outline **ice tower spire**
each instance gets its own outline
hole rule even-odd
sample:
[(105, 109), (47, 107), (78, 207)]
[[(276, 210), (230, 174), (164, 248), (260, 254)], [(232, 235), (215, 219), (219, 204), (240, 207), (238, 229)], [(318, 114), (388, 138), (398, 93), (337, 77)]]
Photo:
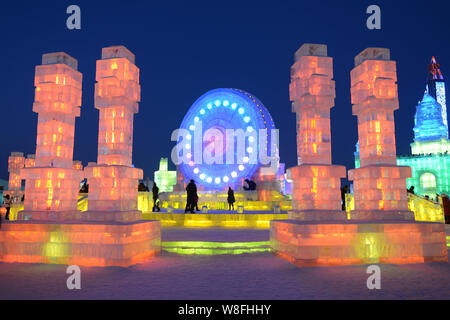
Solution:
[(442, 117), (447, 133), (448, 137), (448, 127), (447, 114), (445, 90), (445, 81), (443, 76), (440, 70), (440, 64), (436, 60), (434, 56), (431, 58), (431, 62), (428, 67), (427, 83), (425, 93), (427, 93), (432, 97), (440, 104), (442, 108), (441, 113), (442, 111)]

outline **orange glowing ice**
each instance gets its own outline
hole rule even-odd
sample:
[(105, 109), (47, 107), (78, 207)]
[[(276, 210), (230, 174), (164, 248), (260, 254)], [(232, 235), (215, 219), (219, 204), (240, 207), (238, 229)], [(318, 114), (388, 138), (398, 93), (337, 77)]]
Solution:
[(334, 106), (335, 90), (335, 84), (333, 80), (333, 59), (327, 56), (327, 45), (309, 44), (304, 44), (295, 54), (296, 61), (291, 69), (290, 98), (292, 102), (292, 110), (297, 114), (297, 149), (299, 166), (290, 169), (288, 174), (293, 181), (293, 199), (292, 203), (293, 211), (290, 216), (306, 220), (341, 220), (345, 218), (341, 211), (340, 178), (345, 177), (345, 167), (331, 165), (331, 146), (330, 109)]
[(97, 218), (103, 220), (101, 212), (120, 212), (133, 211), (131, 220), (136, 219), (138, 191), (138, 182), (143, 176), (142, 170), (132, 167), (133, 122), (134, 114), (138, 112), (138, 103), (140, 99), (139, 70), (134, 63), (134, 55), (126, 48), (122, 46), (115, 46), (102, 49), (102, 59), (97, 61), (97, 65), (95, 93), (95, 105), (100, 114), (98, 144), (98, 156), (97, 163), (91, 163), (85, 169), (85, 174), (89, 181), (89, 212), (95, 211)]
[(35, 166), (35, 155), (33, 154), (28, 154), (26, 159), (25, 160), (25, 167), (27, 168), (31, 168)]
[(408, 210), (408, 203), (406, 189), (406, 178), (411, 177), (411, 167), (396, 166), (395, 124), (394, 119), (394, 110), (399, 108), (396, 82), (397, 78), (395, 61), (390, 61), (390, 49), (378, 48), (368, 48), (355, 57), (355, 67), (351, 72), (351, 92), (353, 107), (353, 114), (358, 117), (358, 129), (360, 160), (361, 168), (349, 171), (349, 179), (354, 181), (355, 209), (351, 214), (352, 219), (392, 219), (409, 220), (414, 218), (413, 213)]
[(8, 167), (9, 177), (8, 190), (7, 194), (14, 195), (20, 193), (21, 187), (22, 179), (20, 175), (20, 170), (24, 167), (25, 163), (25, 159), (23, 153), (19, 152), (12, 152), (8, 159)]
[(42, 55), (42, 65), (36, 66), (35, 85), (35, 99), (32, 110), (38, 114), (37, 140), (35, 159), (29, 158), (26, 162), (25, 168), (21, 170), (21, 177), (26, 180), (24, 210), (21, 218), (44, 219), (64, 219), (64, 214), (55, 215), (54, 212), (75, 212), (77, 208), (77, 201), (79, 185), (82, 175), (81, 171), (72, 169), (75, 122), (75, 118), (80, 115), (82, 74), (77, 71), (77, 61), (65, 53), (60, 52)]

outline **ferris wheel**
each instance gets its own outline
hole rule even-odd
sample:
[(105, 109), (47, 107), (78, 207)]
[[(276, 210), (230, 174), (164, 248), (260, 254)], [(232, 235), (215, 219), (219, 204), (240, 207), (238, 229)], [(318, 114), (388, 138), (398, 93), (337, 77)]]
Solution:
[[(271, 130), (275, 128), (273, 120), (267, 109), (254, 95), (238, 89), (221, 89), (210, 90), (194, 102), (183, 119), (180, 129), (184, 129), (189, 132), (180, 143), (187, 152), (188, 161), (182, 162), (179, 166), (186, 180), (194, 180), (197, 184), (204, 185), (206, 189), (223, 189), (241, 183), (245, 178), (250, 178), (261, 165), (259, 156), (261, 152), (272, 152), (272, 148), (278, 148), (271, 140)], [(222, 163), (207, 163), (204, 158), (207, 152), (217, 153), (219, 150), (223, 157)], [(231, 142), (232, 149), (227, 135), (235, 132), (237, 138)], [(207, 137), (209, 131), (217, 133), (213, 138)], [(239, 137), (241, 140), (241, 147), (239, 150)], [(197, 153), (193, 150), (200, 150), (202, 154)], [(200, 140), (198, 131), (201, 127)], [(261, 135), (266, 135), (261, 141)], [(265, 146), (260, 145), (262, 140)]]

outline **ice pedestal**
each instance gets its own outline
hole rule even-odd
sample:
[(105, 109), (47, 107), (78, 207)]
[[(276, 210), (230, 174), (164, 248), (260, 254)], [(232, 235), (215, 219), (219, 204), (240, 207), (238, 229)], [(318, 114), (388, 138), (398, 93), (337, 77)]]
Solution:
[(333, 221), (338, 220), (343, 221), (347, 219), (346, 212), (341, 210), (341, 202), (340, 179), (346, 176), (346, 170), (344, 166), (330, 165), (302, 165), (289, 169), (289, 177), (293, 180), (292, 207), (293, 210), (288, 212), (289, 219), (308, 221)]
[(38, 221), (4, 222), (0, 234), (0, 261), (5, 262), (36, 263), (48, 263), (87, 266), (116, 266), (127, 267), (134, 264), (143, 262), (159, 253), (161, 249), (160, 221), (144, 221), (125, 223), (61, 223)]
[(440, 223), (424, 222), (391, 222), (369, 223), (357, 222), (335, 223), (329, 222), (317, 223), (288, 220), (272, 220), (270, 230), (271, 246), (275, 253), (281, 257), (300, 267), (385, 263), (397, 264), (435, 262), (447, 262), (447, 255), (445, 225)]
[(411, 168), (404, 166), (370, 166), (362, 168), (354, 169), (349, 171), (349, 180), (354, 180), (355, 200), (355, 209), (350, 212), (351, 220), (382, 220), (386, 221), (393, 220), (405, 220), (414, 221), (414, 212), (408, 210), (408, 201), (406, 189), (406, 178), (411, 177)]
[(137, 208), (138, 189), (137, 187), (139, 179), (143, 179), (143, 170), (127, 166), (107, 165), (98, 166), (95, 164), (91, 164), (85, 167), (85, 175), (89, 182), (89, 194), (88, 211), (84, 213), (88, 221), (134, 221), (141, 220), (142, 214)]

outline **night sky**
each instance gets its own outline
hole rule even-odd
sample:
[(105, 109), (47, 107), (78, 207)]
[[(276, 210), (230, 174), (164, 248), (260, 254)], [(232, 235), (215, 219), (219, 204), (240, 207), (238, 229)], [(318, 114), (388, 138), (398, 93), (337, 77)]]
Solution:
[[(408, 154), (413, 137), (414, 114), (417, 103), (423, 96), (428, 63), (433, 55), (438, 59), (444, 77), (450, 74), (450, 25), (448, 1), (253, 1), (184, 1), (77, 1), (2, 2), (0, 13), (0, 31), (2, 47), (0, 53), (1, 127), (2, 141), (0, 151), (0, 178), (7, 179), (7, 158), (11, 151), (35, 153), (37, 115), (31, 111), (34, 95), (34, 67), (40, 63), (42, 53), (64, 51), (78, 60), (79, 70), (83, 75), (83, 93), (81, 115), (76, 121), (74, 160), (81, 160), (84, 165), (97, 159), (98, 110), (94, 108), (95, 63), (101, 56), (101, 48), (113, 45), (124, 45), (136, 55), (136, 63), (140, 70), (142, 93), (139, 113), (135, 115), (133, 160), (136, 167), (144, 169), (144, 176), (152, 178), (161, 157), (169, 157), (174, 143), (170, 141), (171, 132), (180, 125), (185, 114), (194, 101), (208, 90), (221, 87), (242, 89), (256, 95), (269, 110), (280, 133), (280, 157), (287, 167), (296, 165), (295, 115), (291, 111), (288, 88), (295, 51), (304, 43), (322, 43), (328, 45), (328, 55), (334, 58), (334, 78), (336, 82), (336, 101), (331, 113), (333, 162), (354, 168), (354, 146), (357, 140), (356, 117), (352, 116), (350, 97), (350, 71), (354, 66), (354, 56), (367, 47), (386, 47), (391, 49), (391, 58), (397, 62), (400, 109), (395, 112), (397, 149), (397, 154)], [(366, 25), (366, 7), (375, 3), (381, 7), (381, 30), (367, 30)], [(71, 3), (81, 7), (81, 30), (67, 30), (66, 25), (66, 9)]]

